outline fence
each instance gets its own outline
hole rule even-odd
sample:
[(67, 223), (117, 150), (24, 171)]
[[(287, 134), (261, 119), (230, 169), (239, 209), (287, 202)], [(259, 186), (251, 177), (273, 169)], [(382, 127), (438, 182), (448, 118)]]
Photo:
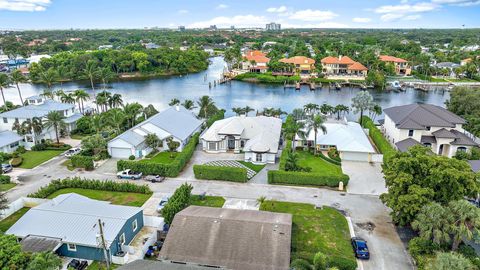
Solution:
[(8, 208), (0, 211), (0, 220), (4, 219), (11, 215), (17, 211), (24, 207), (33, 207), (45, 202), (50, 201), (49, 199), (30, 198), (28, 197), (22, 197), (10, 203)]
[(151, 227), (163, 229), (164, 220), (162, 217), (152, 216), (145, 215), (143, 216), (144, 222), (144, 226), (145, 226)]

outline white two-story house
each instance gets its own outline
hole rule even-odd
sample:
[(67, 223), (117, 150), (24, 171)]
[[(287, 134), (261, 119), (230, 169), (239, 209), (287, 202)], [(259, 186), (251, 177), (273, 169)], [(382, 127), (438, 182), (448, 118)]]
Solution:
[(473, 140), (470, 134), (463, 129), (463, 124), (465, 124), (465, 120), (444, 108), (435, 105), (425, 104), (412, 104), (408, 105), (392, 107), (384, 110), (385, 118), (382, 124), (383, 131), (388, 140), (400, 151), (405, 151), (413, 145), (423, 145), (431, 148), (434, 153), (445, 156), (450, 157), (454, 156), (457, 151), (467, 151), (474, 147), (478, 147), (478, 143)]
[[(39, 96), (33, 96), (26, 99), (27, 105), (0, 114), (0, 130), (3, 131), (7, 130), (14, 131), (16, 122), (20, 125), (26, 121), (37, 118), (44, 122), (49, 112), (56, 111), (60, 112), (64, 116), (65, 128), (67, 132), (71, 132), (76, 126), (76, 121), (82, 117), (81, 113), (76, 112), (75, 105), (73, 104), (62, 103)], [(44, 127), (40, 133), (36, 134), (32, 131), (26, 134), (20, 134), (25, 137), (23, 144), (28, 150), (34, 145), (42, 140), (47, 139), (55, 140), (56, 138), (55, 132), (53, 127), (47, 128)]]

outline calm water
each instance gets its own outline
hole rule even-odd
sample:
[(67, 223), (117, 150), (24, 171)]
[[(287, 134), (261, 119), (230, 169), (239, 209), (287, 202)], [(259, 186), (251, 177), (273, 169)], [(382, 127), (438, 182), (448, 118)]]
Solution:
[[(340, 90), (331, 90), (324, 88), (311, 91), (305, 86), (299, 91), (288, 89), (284, 90), (283, 86), (246, 83), (234, 81), (229, 84), (213, 86), (209, 90), (208, 83), (214, 80), (218, 80), (225, 66), (225, 62), (219, 57), (212, 59), (212, 63), (207, 71), (196, 74), (141, 81), (116, 82), (111, 84), (110, 92), (123, 94), (124, 102), (138, 102), (144, 105), (152, 104), (160, 110), (167, 107), (169, 102), (173, 98), (195, 100), (204, 95), (208, 95), (212, 97), (218, 107), (227, 109), (227, 115), (232, 115), (231, 107), (242, 107), (247, 105), (256, 109), (261, 110), (266, 107), (280, 107), (285, 111), (290, 112), (295, 108), (301, 107), (307, 103), (314, 103), (321, 104), (326, 102), (332, 105), (343, 104), (350, 106), (352, 97), (360, 90), (353, 88), (347, 88)], [(444, 106), (444, 102), (449, 98), (448, 92), (438, 91), (428, 93), (412, 90), (400, 93), (391, 92), (387, 93), (374, 90), (370, 90), (376, 102), (384, 108), (394, 106), (419, 102), (428, 103)], [(43, 93), (44, 86), (25, 84), (20, 86), (24, 97)], [(82, 88), (88, 90), (90, 86), (80, 83), (66, 83), (61, 87), (66, 91)], [(5, 91), (6, 99), (18, 104), (19, 100), (16, 89), (12, 88)], [(55, 89), (60, 89), (60, 85), (55, 85)]]

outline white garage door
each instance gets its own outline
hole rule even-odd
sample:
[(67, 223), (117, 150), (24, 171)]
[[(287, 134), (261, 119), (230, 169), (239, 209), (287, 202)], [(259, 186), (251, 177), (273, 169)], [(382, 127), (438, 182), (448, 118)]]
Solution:
[(130, 148), (118, 148), (112, 147), (111, 150), (111, 156), (114, 158), (129, 158), (130, 155), (132, 155), (131, 150)]
[(368, 162), (369, 160), (369, 153), (353, 152), (342, 152), (341, 159), (347, 161), (357, 161)]

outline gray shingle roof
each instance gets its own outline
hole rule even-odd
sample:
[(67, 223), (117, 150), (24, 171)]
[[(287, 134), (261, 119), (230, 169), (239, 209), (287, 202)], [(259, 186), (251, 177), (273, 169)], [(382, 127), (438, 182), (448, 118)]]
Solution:
[(431, 144), (436, 143), (436, 138), (433, 136), (422, 136), (421, 139), (421, 143), (429, 143)]
[(384, 110), (385, 114), (396, 124), (397, 128), (404, 129), (424, 129), (427, 127), (449, 127), (453, 128), (457, 124), (464, 124), (465, 120), (443, 108), (435, 105), (427, 104), (412, 104), (408, 105), (399, 106), (388, 108)]
[(404, 152), (408, 151), (409, 148), (416, 145), (420, 145), (421, 144), (417, 141), (411, 138), (407, 138), (407, 139), (400, 141), (396, 143), (395, 144), (398, 150), (402, 152)]
[(33, 252), (31, 253), (41, 252), (54, 251), (60, 247), (61, 243), (61, 239), (55, 238), (44, 237), (34, 236), (30, 235), (22, 239), (20, 243), (24, 252)]
[(45, 100), (43, 104), (35, 105), (29, 105), (25, 106), (9, 111), (0, 114), (0, 117), (30, 119), (34, 117), (42, 117), (46, 116), (49, 112), (54, 111), (58, 111), (67, 110), (71, 109), (75, 107), (75, 105), (71, 104), (62, 103), (51, 100)]
[[(117, 270), (214, 270), (210, 267), (201, 266), (193, 265), (189, 265), (174, 263), (158, 261), (146, 260), (137, 260), (117, 268)], [(216, 269), (227, 269), (225, 268), (213, 268)]]
[(470, 160), (468, 161), (471, 167), (474, 172), (479, 172), (480, 170), (480, 160)]
[(455, 145), (473, 146), (477, 146), (479, 145), (475, 142), (469, 137), (461, 132), (452, 129), (451, 131), (456, 137), (456, 139), (450, 144)]
[(175, 215), (172, 225), (159, 255), (159, 259), (180, 262), (191, 262), (206, 265), (225, 267), (231, 269), (254, 270), (289, 270), (292, 221), (292, 215), (288, 214), (260, 211), (190, 206)]
[(431, 134), (437, 138), (456, 138), (456, 135), (450, 131), (445, 129), (446, 128), (443, 128), (431, 133)]
[(95, 200), (73, 193), (68, 194), (60, 195), (50, 201), (37, 206), (31, 209), (14, 224), (11, 228), (7, 230), (6, 234), (12, 234), (22, 238), (31, 235), (62, 239), (61, 240), (66, 243), (73, 243), (85, 246), (96, 246), (97, 242), (96, 237), (98, 220), (99, 218), (105, 223), (104, 230), (106, 240), (110, 243), (114, 240), (127, 220), (142, 210), (141, 208), (115, 205), (112, 205), (108, 202)]
[(23, 140), (23, 137), (19, 136), (17, 133), (7, 130), (0, 132), (0, 147), (6, 146), (19, 141)]

